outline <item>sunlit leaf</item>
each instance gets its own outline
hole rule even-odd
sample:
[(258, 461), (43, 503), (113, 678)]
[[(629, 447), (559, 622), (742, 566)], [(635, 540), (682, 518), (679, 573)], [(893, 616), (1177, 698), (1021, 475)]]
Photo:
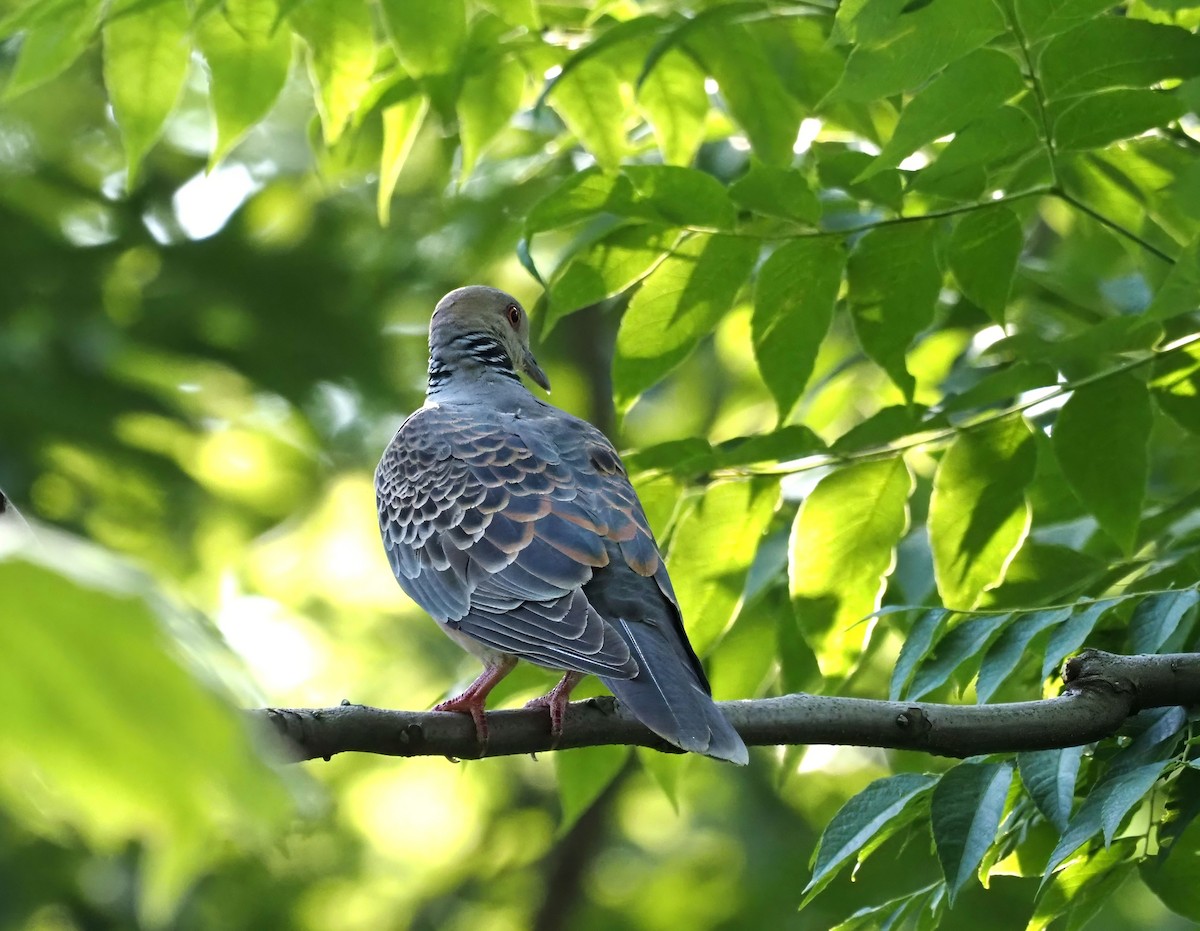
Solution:
[(972, 199), (982, 196), (994, 171), (1039, 148), (1041, 144), (1035, 124), (1025, 111), (1013, 106), (1005, 106), (974, 121), (961, 130), (930, 165), (919, 172), (913, 183), (914, 189), (951, 197)]
[(550, 308), (544, 320), (544, 333), (549, 331), (563, 316), (621, 293), (643, 279), (666, 257), (679, 238), (679, 231), (645, 224), (620, 227), (574, 255), (555, 273), (550, 283)]
[(733, 205), (723, 185), (708, 173), (688, 168), (665, 165), (630, 165), (623, 172), (631, 182), (634, 202), (645, 210), (651, 210), (668, 223), (727, 228), (732, 227), (734, 216)]
[(1156, 360), (1153, 377), (1150, 382), (1152, 396), (1160, 408), (1183, 428), (1194, 434), (1200, 434), (1200, 343), (1195, 343), (1181, 350), (1163, 355)]
[(24, 32), (16, 61), (4, 87), (3, 98), (9, 100), (47, 82), (62, 73), (74, 63), (92, 41), (99, 23), (102, 4), (97, 0), (85, 0), (81, 2), (66, 5), (57, 16), (43, 20)]
[(1045, 94), (1051, 99), (1088, 93), (1112, 87), (1147, 87), (1170, 78), (1184, 79), (1200, 75), (1200, 36), (1181, 28), (1124, 17), (1109, 16), (1091, 20), (1054, 38), (1044, 47), (1037, 64)]
[(975, 211), (962, 217), (956, 225), (950, 243), (948, 257), (949, 265), (964, 295), (987, 312), (994, 321), (1003, 325), (1013, 279), (1024, 240), (1021, 222), (1011, 210), (1004, 206), (992, 209)]
[(760, 373), (775, 398), (781, 419), (786, 417), (801, 395), (810, 376), (821, 344), (830, 326), (846, 260), (845, 248), (839, 240), (830, 238), (793, 239), (777, 248), (758, 270), (754, 295), (754, 308), (751, 322), (754, 351)]
[(388, 106), (382, 111), (383, 133), (383, 144), (381, 149), (379, 183), (377, 195), (377, 211), (382, 226), (389, 223), (392, 196), (401, 171), (410, 154), (429, 106), (429, 99), (419, 94), (415, 94)]
[(1163, 320), (1200, 309), (1200, 243), (1200, 234), (1182, 250), (1145, 313), (1147, 317)]
[(800, 507), (793, 525), (789, 547), (789, 588), (795, 613), (826, 677), (845, 675), (861, 653), (874, 625), (862, 621), (879, 607), (887, 578), (895, 564), (895, 548), (908, 527), (908, 498), (914, 483), (903, 458), (860, 463), (835, 471), (822, 480)]
[(309, 71), (316, 90), (316, 105), (321, 118), (324, 142), (328, 145), (336, 143), (368, 93), (376, 62), (376, 49), (371, 12), (365, 5), (343, 3), (338, 0), (306, 0), (290, 14), (291, 23), (308, 46)]
[(976, 605), (984, 591), (1001, 583), (1008, 565), (1028, 532), (1032, 515), (1023, 491), (1035, 474), (1036, 448), (1030, 427), (1021, 416), (1008, 417), (981, 428), (961, 432), (940, 461), (934, 477), (928, 522), (936, 582), (944, 604), (949, 608), (970, 609)]
[(1150, 397), (1145, 384), (1129, 375), (1117, 375), (1078, 389), (1064, 406), (1055, 424), (1053, 437), (1056, 456), (1071, 487), (1108, 535), (1127, 553), (1133, 550), (1146, 486), (1148, 463), (1146, 446), (1151, 424)]
[(548, 100), (568, 128), (602, 168), (613, 169), (619, 165), (626, 150), (624, 119), (628, 109), (625, 97), (629, 94), (616, 69), (602, 58), (592, 58), (580, 65), (557, 81), (548, 96)]
[(1011, 56), (991, 48), (980, 48), (952, 64), (940, 75), (919, 91), (903, 109), (895, 129), (880, 153), (862, 174), (864, 178), (895, 166), (917, 149), (943, 136), (960, 130), (979, 116), (1000, 106), (1024, 88), (1019, 66)]
[(632, 750), (630, 746), (595, 746), (562, 751), (553, 754), (562, 811), (558, 829), (560, 835), (565, 834), (593, 804), (624, 768)]
[(1066, 829), (1074, 800), (1074, 792), (1084, 748), (1080, 746), (1057, 749), (1024, 752), (1018, 755), (1018, 767), (1022, 783), (1039, 810), (1060, 833)]
[(814, 856), (813, 875), (805, 889), (805, 902), (826, 886), (836, 872), (858, 854), (859, 850), (877, 834), (894, 822), (906, 823), (905, 812), (915, 801), (933, 788), (938, 777), (913, 773), (905, 773), (875, 781), (847, 802), (833, 818), (823, 832)]
[(380, 6), (396, 53), (406, 70), (414, 76), (452, 72), (458, 65), (458, 58), (466, 36), (466, 17), (464, 0), (439, 0), (433, 3), (415, 3), (410, 0), (380, 0)]
[(217, 127), (217, 140), (210, 156), (210, 164), (216, 164), (227, 154), (246, 132), (262, 119), (272, 107), (286, 83), (292, 56), (292, 39), (288, 30), (275, 28), (279, 4), (273, 0), (227, 0), (222, 9), (202, 19), (197, 30), (197, 44), (204, 57), (210, 76), (210, 102)]
[(1128, 878), (1136, 867), (1135, 850), (1136, 844), (1131, 838), (1091, 852), (1086, 856), (1075, 859), (1053, 876), (1040, 895), (1033, 916), (1024, 931), (1044, 931), (1052, 926), (1062, 926), (1064, 917), (1067, 931), (1079, 931), (1101, 910), (1111, 906), (1111, 896)]
[(803, 176), (798, 171), (761, 165), (752, 165), (746, 173), (729, 187), (729, 196), (740, 206), (758, 213), (813, 224), (819, 219), (821, 211), (819, 202)]
[(687, 41), (717, 82), (721, 94), (734, 120), (743, 128), (756, 155), (766, 164), (784, 166), (790, 162), (801, 118), (799, 103), (787, 91), (758, 41), (744, 26), (726, 23), (692, 31)]
[(142, 159), (157, 140), (168, 116), (174, 108), (187, 74), (191, 51), (189, 36), (190, 17), (184, 0), (170, 0), (149, 4), (136, 0), (121, 0), (109, 10), (103, 32), (105, 85), (125, 149), (128, 173), (127, 188), (133, 189)]
[(652, 129), (665, 164), (686, 166), (691, 164), (703, 139), (705, 120), (710, 104), (704, 85), (705, 73), (684, 53), (674, 49), (665, 53), (641, 82), (637, 91), (637, 101)]
[(686, 240), (643, 281), (624, 314), (617, 336), (613, 378), (619, 408), (627, 409), (638, 396), (683, 360), (729, 308), (748, 274), (759, 251), (757, 242), (741, 237), (698, 234)]
[(1004, 19), (994, 0), (960, 0), (952, 4), (937, 2), (927, 3), (898, 18), (875, 43), (855, 46), (848, 59), (844, 76), (833, 92), (833, 96), (856, 101), (872, 100), (912, 89), (953, 61), (974, 50), (1005, 29)]
[[(52, 811), (98, 848), (115, 850), (132, 841), (143, 844), (148, 862), (140, 897), (148, 919), (159, 924), (169, 916), (186, 887), (224, 853), (227, 841), (258, 845), (288, 820), (290, 805), (282, 784), (254, 750), (241, 713), (210, 684), (194, 678), (180, 662), (175, 647), (148, 604), (131, 585), (129, 590), (101, 589), (32, 563), (10, 560), (0, 566), (0, 697), (10, 715), (0, 734), (0, 790), (10, 814), (38, 825)], [(105, 565), (97, 553), (65, 539), (55, 541), (54, 555), (77, 569)], [(108, 567), (107, 577), (120, 579), (122, 572)]]
[(1135, 136), (1149, 129), (1167, 124), (1182, 115), (1187, 106), (1179, 97), (1168, 92), (1143, 89), (1113, 89), (1073, 100), (1053, 117), (1052, 136), (1059, 151), (1098, 148), (1119, 140)]
[(484, 70), (469, 73), (464, 79), (457, 103), (462, 152), (461, 180), (465, 182), (469, 178), (480, 155), (500, 132), (506, 127), (521, 103), (526, 80), (524, 71), (519, 62), (501, 57)]
[(1112, 6), (1112, 0), (1016, 0), (1015, 7), (1022, 32), (1027, 40), (1036, 41), (1065, 31), (1094, 18)]
[(934, 250), (935, 228), (927, 221), (874, 229), (863, 236), (850, 256), (847, 267), (848, 300), (852, 308), (855, 330), (866, 353), (882, 367), (910, 401), (916, 381), (907, 370), (905, 356), (912, 341), (932, 320), (942, 281)]
[(930, 812), (931, 826), (938, 856), (947, 883), (950, 901), (974, 874), (986, 851), (993, 841), (999, 827), (1012, 777), (1012, 764), (997, 764), (962, 762), (942, 775), (932, 794)]
[(747, 572), (778, 502), (778, 483), (767, 478), (752, 481), (718, 482), (708, 487), (703, 494), (685, 508), (677, 520), (668, 559), (685, 625), (694, 648), (702, 656), (731, 623), (744, 589)]

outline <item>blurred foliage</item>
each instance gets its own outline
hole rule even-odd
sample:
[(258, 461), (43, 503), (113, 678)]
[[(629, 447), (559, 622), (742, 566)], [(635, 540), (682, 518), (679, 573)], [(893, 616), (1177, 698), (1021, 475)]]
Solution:
[[(1121, 736), (1090, 747), (948, 763), (915, 754), (817, 747), (755, 752), (746, 772), (707, 761), (611, 748), (465, 765), (346, 757), (304, 769), (262, 762), (236, 708), (259, 703), (428, 707), (476, 670), (395, 587), (375, 535), (370, 471), (393, 429), (422, 400), (427, 315), (441, 293), (471, 281), (505, 287), (533, 307), (556, 402), (617, 436), (671, 564), (688, 623), (720, 699), (795, 691), (991, 702), (1053, 693), (1057, 664), (1084, 645), (1142, 653), (1196, 648), (1200, 536), (1200, 6), (1186, 0), (929, 0), (542, 3), (538, 0), (0, 0), (0, 485), (21, 510), (0, 513), (0, 928), (671, 928), (1180, 927), (1200, 918), (1197, 753), (1190, 717), (1178, 708), (1139, 715)], [(546, 689), (550, 675), (523, 668), (496, 695), (509, 703)]]

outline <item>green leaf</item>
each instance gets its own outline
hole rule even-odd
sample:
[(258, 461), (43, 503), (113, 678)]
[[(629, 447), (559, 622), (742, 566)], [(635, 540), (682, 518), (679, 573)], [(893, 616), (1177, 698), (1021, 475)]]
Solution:
[(977, 655), (1007, 620), (1007, 615), (983, 615), (963, 621), (943, 635), (922, 662), (913, 677), (906, 696), (908, 700), (917, 701), (945, 684), (951, 676), (963, 663)]
[(104, 82), (125, 150), (128, 174), (126, 188), (133, 190), (142, 159), (160, 136), (164, 123), (176, 104), (188, 71), (191, 49), (189, 38), (190, 17), (184, 0), (165, 0), (147, 5), (139, 0), (119, 0), (109, 11), (103, 31), (104, 63)]
[(1020, 26), (1026, 40), (1031, 42), (1047, 38), (1075, 27), (1093, 18), (1113, 6), (1112, 0), (1016, 0), (1015, 7)]
[(754, 294), (754, 307), (751, 322), (753, 347), (759, 371), (775, 399), (781, 420), (786, 417), (801, 395), (810, 376), (821, 344), (830, 326), (846, 260), (846, 250), (840, 239), (828, 238), (793, 239), (775, 250), (759, 269)]
[(646, 277), (668, 255), (680, 236), (679, 231), (643, 224), (619, 227), (575, 254), (554, 274), (549, 287), (550, 307), (544, 319), (543, 338), (563, 316), (621, 293)]
[(901, 171), (888, 169), (875, 173), (868, 171), (874, 159), (865, 152), (845, 149), (836, 143), (815, 143), (813, 148), (818, 160), (818, 179), (823, 187), (841, 189), (854, 198), (875, 205), (881, 205), (899, 213), (903, 211), (904, 185)]
[(1016, 668), (1031, 640), (1044, 629), (1064, 623), (1072, 614), (1072, 608), (1065, 607), (1034, 612), (1017, 620), (1006, 628), (988, 650), (982, 661), (976, 685), (977, 702), (988, 702), (999, 686), (1007, 680)]
[(1130, 633), (1131, 647), (1134, 653), (1159, 653), (1176, 632), (1183, 618), (1200, 600), (1200, 593), (1193, 589), (1185, 589), (1179, 591), (1150, 595), (1139, 604), (1130, 621)]
[(1043, 876), (1048, 877), (1065, 859), (1102, 830), (1108, 843), (1129, 811), (1144, 798), (1167, 766), (1167, 761), (1157, 761), (1100, 781), (1088, 794), (1079, 809), (1071, 819), (1059, 842), (1051, 854)]
[(894, 167), (919, 148), (947, 134), (957, 132), (984, 113), (993, 111), (1024, 89), (1025, 85), (1017, 62), (1009, 55), (991, 48), (981, 48), (952, 64), (940, 75), (914, 95), (902, 111), (894, 131), (879, 154), (862, 173), (861, 178), (869, 177), (886, 168)]
[(377, 212), (381, 225), (387, 226), (390, 221), (391, 200), (400, 174), (416, 140), (429, 106), (429, 99), (418, 93), (385, 107), (382, 112), (383, 140), (381, 149), (379, 182), (377, 194)]
[(1157, 320), (1165, 320), (1200, 309), (1200, 234), (1184, 248), (1156, 293), (1154, 298), (1145, 312), (1146, 317)]
[(873, 625), (861, 622), (879, 607), (888, 577), (895, 566), (895, 548), (909, 526), (908, 501), (914, 482), (902, 457), (853, 465), (836, 471), (825, 477), (802, 503), (793, 524), (789, 546), (789, 590), (796, 615), (826, 677), (845, 676), (861, 655)]
[(641, 214), (646, 214), (648, 210), (670, 224), (717, 227), (722, 229), (733, 227), (734, 209), (728, 193), (722, 184), (710, 174), (689, 168), (665, 165), (630, 165), (623, 171), (632, 184), (633, 203)]
[(432, 3), (415, 3), (410, 0), (380, 0), (380, 5), (392, 44), (401, 63), (409, 74), (416, 76), (451, 73), (457, 69), (466, 35), (466, 17), (464, 0), (438, 0)]
[(1070, 618), (1053, 632), (1047, 645), (1041, 674), (1043, 681), (1058, 667), (1066, 656), (1075, 652), (1083, 645), (1102, 616), (1119, 602), (1109, 599), (1078, 606)]
[(126, 588), (101, 588), (81, 576), (89, 568), (109, 581), (131, 578), (128, 566), (113, 564), (99, 552), (63, 537), (54, 541), (53, 559), (82, 577), (73, 578), (45, 566), (11, 559), (0, 563), (0, 695), (9, 716), (0, 733), (0, 795), (8, 816), (46, 826), (48, 816), (69, 825), (91, 846), (114, 851), (137, 842), (147, 862), (140, 876), (142, 905), (150, 924), (163, 924), (189, 883), (228, 851), (229, 845), (266, 847), (292, 816), (290, 799), (278, 777), (257, 753), (243, 715), (213, 682), (194, 678), (177, 657), (185, 650), (164, 633), (168, 624), (186, 638), (188, 654), (200, 663), (216, 649), (188, 617), (158, 618), (132, 580)]
[(940, 407), (945, 413), (958, 413), (966, 411), (976, 411), (991, 407), (1012, 403), (1024, 392), (1055, 385), (1057, 373), (1053, 366), (1043, 363), (1016, 361), (984, 376), (961, 392), (948, 394)]
[(316, 92), (316, 106), (321, 119), (324, 141), (329, 147), (337, 142), (370, 89), (376, 62), (376, 47), (370, 9), (364, 4), (344, 3), (339, 0), (307, 0), (289, 14), (292, 24), (307, 45), (309, 73)]
[(819, 201), (800, 171), (756, 164), (752, 164), (747, 172), (729, 187), (729, 196), (741, 207), (764, 215), (814, 224), (819, 220), (821, 212)]
[(1103, 909), (1112, 909), (1113, 895), (1135, 869), (1136, 859), (1136, 843), (1131, 837), (1106, 849), (1095, 850), (1074, 860), (1054, 875), (1039, 895), (1035, 912), (1024, 931), (1045, 931), (1052, 926), (1064, 927), (1066, 931), (1079, 931)]
[(1108, 16), (1089, 21), (1052, 39), (1044, 48), (1037, 62), (1044, 94), (1050, 99), (1086, 94), (1112, 87), (1148, 87), (1168, 79), (1186, 79), (1200, 75), (1200, 36), (1181, 28), (1124, 17)]
[(1052, 116), (1052, 138), (1059, 151), (1099, 148), (1123, 139), (1134, 137), (1147, 130), (1168, 124), (1182, 115), (1187, 109), (1180, 96), (1164, 91), (1141, 89), (1113, 89), (1072, 100)]
[(1053, 433), (1054, 449), (1064, 475), (1083, 505), (1093, 514), (1104, 531), (1129, 555), (1134, 547), (1148, 473), (1147, 444), (1151, 426), (1151, 406), (1146, 384), (1128, 375), (1117, 375), (1076, 390), (1060, 412)]
[(99, 0), (85, 0), (66, 5), (59, 14), (33, 25), (24, 32), (16, 62), (4, 88), (3, 99), (10, 100), (53, 79), (70, 67), (90, 44), (99, 24), (102, 6)]
[(906, 369), (905, 356), (912, 341), (932, 320), (942, 281), (934, 250), (935, 226), (930, 222), (915, 222), (901, 225), (875, 228), (862, 237), (851, 254), (847, 265), (848, 301), (851, 306), (856, 333), (865, 352), (882, 367), (911, 402), (916, 382)]
[(277, 0), (226, 0), (222, 8), (201, 20), (197, 28), (197, 43), (208, 68), (210, 79), (209, 99), (217, 129), (217, 139), (210, 156), (210, 168), (230, 152), (243, 135), (269, 112), (286, 83), (292, 58), (292, 39), (289, 30), (275, 28), (278, 11)]
[(582, 64), (561, 76), (548, 94), (548, 100), (568, 128), (602, 168), (615, 169), (620, 163), (627, 149), (624, 122), (629, 108), (626, 99), (628, 88), (624, 86), (616, 69), (606, 61), (598, 58), (591, 58)]
[(928, 528), (938, 590), (946, 607), (966, 610), (975, 607), (983, 593), (1002, 582), (1006, 569), (1028, 533), (1032, 515), (1023, 491), (1033, 477), (1036, 464), (1036, 447), (1030, 426), (1018, 415), (960, 433), (942, 458), (935, 473), (929, 509)]
[(613, 379), (619, 409), (626, 410), (638, 396), (683, 360), (731, 307), (757, 256), (759, 246), (754, 240), (729, 236), (698, 234), (687, 239), (646, 278), (626, 309), (617, 335)]
[(1140, 877), (1169, 909), (1193, 921), (1200, 921), (1200, 820), (1192, 820), (1179, 836), (1173, 839), (1169, 846), (1156, 857), (1147, 858), (1140, 863)]
[(929, 652), (944, 620), (949, 616), (949, 612), (941, 608), (932, 608), (921, 614), (904, 640), (890, 679), (889, 692), (889, 700), (894, 701), (900, 700), (905, 693), (917, 667)]
[(1067, 827), (1074, 799), (1074, 792), (1084, 748), (1079, 746), (1019, 753), (1017, 760), (1021, 781), (1040, 812), (1061, 834)]
[(513, 59), (499, 58), (494, 60), (483, 70), (469, 73), (465, 78), (457, 101), (457, 110), (462, 151), (461, 184), (469, 178), (480, 156), (494, 139), (509, 123), (521, 104), (526, 81), (525, 72), (520, 63)]
[(553, 754), (561, 808), (561, 817), (558, 829), (559, 836), (564, 835), (593, 804), (624, 768), (632, 750), (630, 746), (596, 746), (560, 751)]
[(688, 56), (675, 48), (665, 53), (641, 82), (637, 91), (637, 100), (653, 132), (664, 162), (670, 165), (686, 166), (691, 164), (704, 138), (705, 121), (710, 105), (705, 83), (705, 74)]
[(978, 48), (1005, 29), (1005, 20), (993, 0), (956, 0), (952, 3), (931, 2), (898, 16), (878, 41), (854, 47), (847, 61), (844, 76), (829, 96), (851, 101), (871, 101), (894, 94), (911, 90), (955, 60)]
[(797, 100), (788, 93), (761, 44), (743, 25), (722, 23), (691, 31), (687, 40), (688, 48), (699, 57), (718, 84), (721, 95), (732, 117), (744, 130), (754, 152), (763, 163), (782, 167), (790, 164), (802, 114)]
[(751, 481), (718, 482), (711, 485), (681, 513), (677, 520), (667, 561), (690, 640), (698, 655), (703, 655), (730, 625), (744, 590), (746, 575), (778, 502), (779, 486), (775, 480), (758, 479)]
[(528, 235), (569, 225), (585, 219), (591, 219), (598, 213), (610, 213), (628, 215), (633, 198), (633, 189), (628, 178), (620, 174), (606, 172), (598, 168), (592, 168), (571, 175), (560, 185), (534, 205), (526, 219), (526, 231)]
[(916, 190), (967, 200), (978, 198), (983, 194), (993, 173), (1042, 146), (1037, 129), (1027, 113), (1015, 107), (1006, 106), (966, 126), (941, 152), (933, 163), (919, 172), (911, 185)]
[(1200, 343), (1194, 343), (1183, 349), (1161, 355), (1156, 361), (1150, 385), (1153, 398), (1161, 409), (1181, 426), (1192, 433), (1200, 434)]
[(995, 207), (966, 214), (957, 223), (951, 238), (948, 256), (949, 265), (964, 295), (984, 310), (997, 323), (1003, 324), (1010, 291), (1024, 240), (1021, 222), (1013, 211), (1006, 207)]
[(838, 870), (856, 856), (862, 847), (894, 821), (901, 821), (906, 809), (916, 800), (930, 791), (937, 782), (937, 777), (912, 773), (904, 773), (874, 781), (842, 807), (823, 832), (814, 855), (813, 875), (805, 889), (801, 908), (825, 886)]
[(963, 762), (943, 774), (932, 794), (930, 814), (931, 826), (938, 856), (947, 884), (951, 906), (957, 893), (975, 873), (985, 853), (995, 838), (1004, 810), (1012, 775), (1012, 764), (996, 764)]

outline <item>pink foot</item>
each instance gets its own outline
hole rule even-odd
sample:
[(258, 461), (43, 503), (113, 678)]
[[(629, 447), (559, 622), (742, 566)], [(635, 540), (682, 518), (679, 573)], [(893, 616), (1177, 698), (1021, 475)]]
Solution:
[(548, 708), (551, 722), (551, 734), (556, 742), (562, 736), (564, 720), (570, 693), (583, 677), (584, 673), (574, 672), (567, 672), (563, 678), (548, 694), (532, 700), (526, 704), (525, 708)]
[(433, 711), (463, 713), (472, 716), (481, 750), (480, 756), (485, 755), (488, 739), (488, 727), (486, 719), (486, 700), (489, 693), (516, 665), (516, 658), (507, 658), (497, 663), (486, 665), (482, 674), (462, 693), (435, 706)]

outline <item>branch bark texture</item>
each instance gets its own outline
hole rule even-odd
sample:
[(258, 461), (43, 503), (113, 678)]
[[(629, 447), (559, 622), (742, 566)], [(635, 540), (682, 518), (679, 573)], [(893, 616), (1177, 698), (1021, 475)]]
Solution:
[[(1089, 649), (1068, 661), (1063, 668), (1064, 690), (1058, 697), (1034, 701), (980, 705), (899, 702), (795, 694), (772, 698), (723, 702), (720, 706), (748, 745), (832, 744), (918, 750), (948, 757), (1077, 746), (1114, 735), (1130, 716), (1145, 708), (1200, 704), (1200, 653), (1123, 656)], [(470, 716), (443, 712), (395, 711), (348, 703), (327, 709), (262, 709), (251, 715), (270, 724), (283, 739), (289, 754), (296, 760), (317, 759), (352, 751), (397, 756), (442, 756), (469, 759), (613, 744), (642, 746), (679, 753), (629, 714), (608, 696), (570, 704), (560, 740), (552, 741), (548, 715), (540, 708), (488, 712), (489, 742), (481, 749)]]

